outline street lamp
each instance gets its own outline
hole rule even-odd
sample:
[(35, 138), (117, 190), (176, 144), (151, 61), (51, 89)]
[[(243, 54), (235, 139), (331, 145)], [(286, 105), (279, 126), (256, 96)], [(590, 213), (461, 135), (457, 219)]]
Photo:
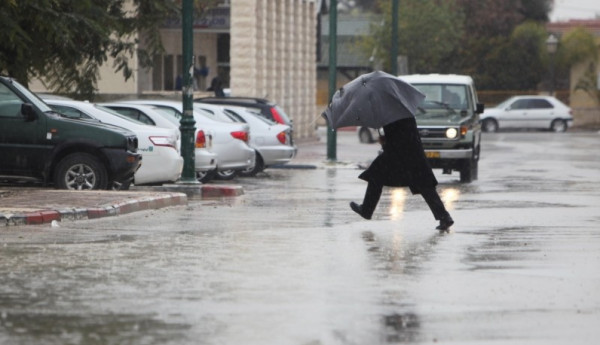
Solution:
[(551, 65), (551, 69), (550, 73), (551, 77), (550, 84), (550, 91), (549, 89), (550, 96), (554, 96), (554, 90), (555, 68), (554, 64), (555, 60), (555, 56), (558, 46), (559, 41), (558, 40), (554, 34), (550, 34), (547, 39), (546, 42), (546, 46), (548, 54), (549, 53), (551, 61), (550, 63)]

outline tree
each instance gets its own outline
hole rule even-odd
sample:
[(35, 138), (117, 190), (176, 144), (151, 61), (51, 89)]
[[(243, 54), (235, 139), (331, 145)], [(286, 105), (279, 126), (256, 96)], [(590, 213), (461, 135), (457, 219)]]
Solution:
[[(90, 98), (95, 91), (100, 66), (105, 63), (109, 57), (113, 58), (115, 71), (122, 72), (125, 80), (132, 76), (132, 70), (128, 60), (137, 53), (143, 66), (151, 63), (150, 57), (162, 50), (158, 29), (160, 24), (168, 17), (177, 14), (178, 8), (176, 2), (157, 0), (133, 0), (133, 9), (128, 11), (126, 6), (130, 1), (123, 0), (10, 0), (0, 2), (0, 20), (3, 26), (0, 32), (0, 73), (6, 73), (25, 84), (33, 77), (41, 78), (55, 92), (73, 93), (83, 98)], [(141, 38), (137, 34), (143, 35), (146, 41), (147, 50), (137, 50)]]
[(566, 69), (578, 64), (587, 64), (583, 74), (576, 82), (575, 86), (575, 90), (580, 90), (585, 92), (600, 105), (600, 94), (597, 83), (597, 67), (599, 54), (596, 45), (594, 36), (582, 27), (579, 27), (568, 32), (561, 38), (560, 43), (559, 56), (561, 65)]
[[(399, 54), (408, 57), (409, 72), (416, 73), (439, 72), (445, 61), (452, 58), (452, 54), (462, 35), (462, 25), (463, 19), (461, 13), (453, 10), (455, 1), (423, 0), (403, 0), (400, 7), (399, 22)], [(391, 1), (380, 1), (379, 3), (384, 16), (383, 22), (372, 23), (371, 34), (362, 40), (363, 49), (375, 52), (374, 57), (381, 61), (384, 69), (390, 70), (391, 60), (388, 49), (391, 39)]]

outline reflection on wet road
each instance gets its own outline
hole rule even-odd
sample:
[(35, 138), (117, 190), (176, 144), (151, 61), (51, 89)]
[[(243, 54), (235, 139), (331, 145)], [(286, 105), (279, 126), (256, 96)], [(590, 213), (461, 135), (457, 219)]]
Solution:
[(314, 170), (271, 169), (254, 179), (244, 179), (245, 196), (219, 200), (192, 200), (188, 206), (98, 220), (63, 224), (58, 228), (36, 227), (13, 228), (0, 232), (0, 344), (308, 344), (484, 343), (595, 344), (600, 337), (600, 270), (600, 209), (600, 163), (596, 155), (597, 135), (576, 133), (556, 134), (526, 132), (485, 135), (478, 182), (461, 186), (457, 176), (439, 176), (441, 197), (457, 222), (450, 233), (435, 232), (435, 222), (422, 198), (402, 188), (386, 189), (372, 221), (364, 221), (349, 210), (348, 201), (361, 199), (365, 187), (354, 164), (325, 164)]

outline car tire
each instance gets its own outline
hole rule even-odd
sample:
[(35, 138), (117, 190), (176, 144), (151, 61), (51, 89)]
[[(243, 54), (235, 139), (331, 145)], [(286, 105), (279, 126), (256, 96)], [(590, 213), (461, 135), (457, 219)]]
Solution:
[(239, 171), (239, 176), (246, 177), (253, 177), (260, 172), (264, 170), (265, 166), (262, 158), (260, 154), (256, 153), (255, 164), (253, 167), (250, 167), (246, 169)]
[(106, 168), (98, 158), (88, 153), (73, 153), (65, 157), (57, 164), (54, 175), (54, 183), (56, 188), (72, 190), (94, 190), (107, 189), (108, 185), (108, 178)]
[(464, 164), (460, 170), (460, 183), (469, 183), (473, 181), (478, 179), (478, 162), (480, 150), (479, 146), (473, 150), (473, 157), (469, 160), (464, 160)]
[(216, 170), (210, 170), (208, 171), (196, 171), (196, 177), (199, 182), (204, 183), (208, 182), (215, 178), (216, 172)]
[(496, 120), (492, 119), (485, 119), (482, 124), (482, 130), (485, 132), (497, 132), (499, 128), (498, 122)]
[(554, 132), (565, 132), (567, 129), (567, 125), (566, 121), (559, 119), (557, 119), (552, 121), (550, 129)]
[(229, 169), (227, 170), (223, 170), (217, 171), (216, 176), (217, 179), (222, 180), (231, 180), (235, 178), (238, 174), (238, 172), (237, 170)]
[(368, 128), (362, 127), (359, 131), (359, 139), (360, 143), (373, 143), (374, 141), (372, 137)]

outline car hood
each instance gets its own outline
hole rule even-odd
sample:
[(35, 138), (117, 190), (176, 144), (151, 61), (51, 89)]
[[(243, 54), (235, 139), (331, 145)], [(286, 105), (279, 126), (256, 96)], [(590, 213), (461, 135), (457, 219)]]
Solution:
[(101, 122), (97, 120), (92, 119), (74, 118), (64, 117), (53, 112), (50, 117), (54, 122), (59, 123), (67, 123), (71, 125), (78, 126), (83, 126), (87, 127), (91, 126), (120, 133), (126, 136), (136, 135), (134, 132), (128, 129), (114, 125), (106, 123)]

